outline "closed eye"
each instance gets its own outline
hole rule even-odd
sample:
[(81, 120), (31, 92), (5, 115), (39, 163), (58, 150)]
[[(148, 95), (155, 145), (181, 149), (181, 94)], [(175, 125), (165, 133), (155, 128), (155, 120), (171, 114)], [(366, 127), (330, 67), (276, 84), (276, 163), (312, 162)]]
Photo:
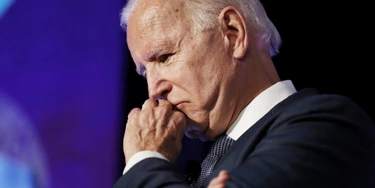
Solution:
[(157, 59), (158, 62), (163, 63), (167, 61), (168, 61), (168, 59), (174, 54), (171, 53), (169, 54), (160, 55)]

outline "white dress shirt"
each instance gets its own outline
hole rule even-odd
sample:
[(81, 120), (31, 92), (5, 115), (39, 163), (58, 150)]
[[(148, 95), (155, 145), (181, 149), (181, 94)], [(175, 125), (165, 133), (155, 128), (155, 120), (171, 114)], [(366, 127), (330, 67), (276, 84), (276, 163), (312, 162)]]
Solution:
[[(296, 92), (296, 90), (293, 84), (289, 79), (284, 81), (280, 81), (268, 88), (251, 101), (241, 112), (234, 123), (230, 126), (226, 133), (230, 137), (235, 140), (236, 140), (245, 132), (256, 122), (266, 114), (270, 110), (276, 105), (283, 100), (289, 96)], [(148, 158), (155, 157), (163, 159), (168, 161), (168, 159), (161, 154), (156, 152), (150, 151), (142, 151), (135, 154), (129, 159), (128, 163), (125, 167), (123, 174), (124, 174), (133, 166), (142, 160)]]

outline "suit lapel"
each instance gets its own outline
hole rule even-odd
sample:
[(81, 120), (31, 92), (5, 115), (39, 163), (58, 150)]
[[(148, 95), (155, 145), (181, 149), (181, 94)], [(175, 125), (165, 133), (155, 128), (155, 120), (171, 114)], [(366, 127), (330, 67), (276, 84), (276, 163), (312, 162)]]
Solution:
[(230, 171), (238, 166), (244, 162), (248, 157), (258, 144), (265, 136), (270, 128), (273, 124), (274, 120), (287, 108), (291, 106), (294, 102), (298, 101), (303, 98), (310, 96), (316, 95), (318, 92), (314, 89), (304, 89), (299, 91), (282, 101), (273, 108), (259, 120), (251, 127), (237, 140), (220, 160), (215, 167), (211, 174), (207, 177), (203, 183), (204, 186), (207, 186), (211, 179), (215, 178), (221, 170), (225, 170)]

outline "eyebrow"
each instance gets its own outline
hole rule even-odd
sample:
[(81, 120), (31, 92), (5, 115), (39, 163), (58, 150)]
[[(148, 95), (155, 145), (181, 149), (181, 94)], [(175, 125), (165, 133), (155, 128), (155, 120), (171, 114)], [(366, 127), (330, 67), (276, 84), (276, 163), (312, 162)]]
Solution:
[(149, 61), (153, 61), (156, 60), (157, 57), (161, 55), (160, 54), (166, 51), (169, 53), (175, 49), (175, 45), (174, 45), (173, 41), (167, 40), (163, 40), (165, 41), (160, 42), (154, 46), (152, 51), (148, 52), (148, 53), (146, 57), (147, 59), (145, 60)]
[[(146, 55), (144, 59), (146, 60), (144, 61), (148, 61), (150, 62), (155, 61), (158, 55), (164, 50), (166, 49), (164, 48), (159, 48), (155, 49), (156, 50), (150, 52)], [(145, 67), (143, 63), (137, 63), (141, 65), (140, 66), (136, 66), (136, 70), (137, 74), (142, 76), (144, 77), (143, 73), (145, 69)]]
[(168, 47), (170, 46), (166, 47), (163, 47), (157, 48), (149, 53), (148, 53), (146, 57), (148, 58), (145, 60), (149, 61), (153, 61), (156, 60), (157, 57), (160, 56), (161, 53), (165, 51), (169, 51), (172, 50), (172, 47)]
[[(157, 60), (156, 59), (156, 57), (166, 48), (158, 48), (148, 53), (147, 54), (147, 55), (143, 57), (144, 60), (149, 62)], [(140, 76), (144, 76), (143, 73), (145, 69), (144, 63), (140, 62), (136, 64), (140, 64), (140, 66), (136, 66), (136, 70), (137, 74), (142, 75)]]
[(165, 49), (159, 48), (147, 54), (146, 58), (147, 56), (147, 59), (145, 60), (150, 61), (154, 61), (156, 58), (161, 52), (162, 51)]
[[(168, 42), (166, 45), (165, 42), (162, 48), (162, 45), (157, 45), (154, 50), (153, 50), (150, 52), (145, 56), (145, 60), (150, 62), (155, 61), (160, 54), (165, 51), (171, 51), (175, 48), (171, 45), (171, 42)], [(145, 70), (145, 67), (143, 63), (138, 63), (142, 66), (137, 66), (136, 68), (136, 72), (140, 75), (144, 77), (146, 76), (142, 74)]]

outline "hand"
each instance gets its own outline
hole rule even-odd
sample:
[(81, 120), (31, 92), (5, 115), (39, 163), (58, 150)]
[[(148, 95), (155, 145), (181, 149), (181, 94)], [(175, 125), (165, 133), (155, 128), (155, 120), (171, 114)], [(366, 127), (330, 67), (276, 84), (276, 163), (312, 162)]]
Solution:
[(225, 182), (229, 180), (229, 175), (227, 171), (223, 170), (222, 170), (217, 177), (211, 180), (208, 186), (208, 188), (225, 188)]
[(143, 104), (142, 109), (136, 108), (129, 113), (123, 141), (123, 146), (126, 163), (135, 153), (146, 150), (158, 152), (167, 158), (170, 162), (174, 162), (177, 158), (181, 150), (181, 143), (186, 125), (186, 120), (184, 114), (178, 111), (174, 111), (171, 103), (166, 100), (161, 100), (157, 101), (149, 99)]

